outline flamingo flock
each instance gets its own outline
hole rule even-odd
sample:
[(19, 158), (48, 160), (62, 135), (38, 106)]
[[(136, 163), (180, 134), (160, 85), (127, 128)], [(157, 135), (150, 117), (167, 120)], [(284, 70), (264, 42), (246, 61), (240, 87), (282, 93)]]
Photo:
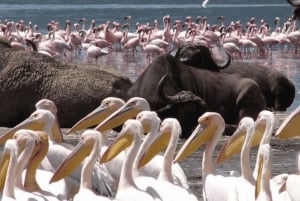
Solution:
[(123, 22), (109, 21), (98, 24), (92, 19), (87, 27), (87, 21), (84, 17), (77, 22), (72, 24), (70, 20), (66, 20), (64, 28), (60, 28), (60, 23), (56, 21), (49, 22), (47, 26), (47, 33), (39, 32), (39, 25), (34, 25), (30, 22), (25, 23), (23, 20), (16, 22), (5, 20), (0, 24), (0, 34), (1, 44), (16, 50), (23, 50), (36, 51), (42, 54), (64, 61), (73, 61), (84, 60), (84, 62), (98, 64), (101, 57), (113, 53), (122, 53), (126, 57), (135, 56), (137, 51), (145, 53), (146, 58), (150, 61), (158, 55), (165, 53), (170, 53), (185, 43), (195, 43), (200, 44), (221, 52), (226, 51), (232, 54), (233, 58), (239, 60), (272, 56), (272, 51), (275, 47), (279, 49), (284, 53), (288, 53), (299, 54), (299, 49), (300, 31), (298, 30), (296, 19), (292, 17), (282, 22), (279, 17), (275, 17), (273, 22), (267, 22), (263, 20), (257, 21), (254, 17), (244, 24), (239, 21), (227, 23), (224, 16), (218, 16), (219, 23), (215, 24), (209, 24), (207, 17), (203, 16), (192, 17), (188, 15), (184, 21), (175, 19), (172, 22), (170, 14), (162, 17), (162, 28), (158, 20), (154, 20), (153, 23), (140, 24), (140, 23), (133, 24), (131, 16), (125, 16)]

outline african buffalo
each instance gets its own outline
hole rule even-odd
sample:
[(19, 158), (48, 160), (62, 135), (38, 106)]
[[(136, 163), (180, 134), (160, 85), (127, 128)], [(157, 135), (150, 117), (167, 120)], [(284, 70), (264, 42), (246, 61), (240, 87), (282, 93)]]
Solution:
[(294, 7), (293, 15), (293, 19), (300, 19), (300, 1), (298, 0), (287, 0), (287, 1), (290, 5)]
[(213, 111), (218, 112), (224, 117), (226, 124), (237, 124), (240, 119), (245, 116), (249, 116), (256, 118), (257, 114), (266, 107), (265, 101), (259, 87), (256, 82), (251, 79), (243, 78), (237, 74), (227, 74), (208, 71), (208, 70), (193, 68), (182, 63), (171, 55), (167, 54), (163, 54), (156, 58), (138, 78), (126, 94), (130, 97), (139, 96), (147, 99), (152, 109), (158, 112), (159, 116), (163, 119), (170, 116), (178, 119), (181, 124), (183, 132), (181, 137), (186, 138), (191, 134), (191, 132), (197, 124), (197, 118), (205, 111)]
[(228, 68), (220, 69), (214, 62), (211, 51), (205, 46), (188, 43), (180, 47), (175, 54), (175, 58), (179, 59), (182, 63), (187, 64), (194, 67), (219, 72), (226, 73), (230, 74), (237, 73), (246, 78), (250, 78), (257, 82), (261, 89), (266, 101), (267, 107), (272, 110), (285, 111), (293, 102), (295, 95), (295, 87), (293, 83), (282, 73), (276, 70), (261, 65), (242, 62), (235, 62), (230, 64)]

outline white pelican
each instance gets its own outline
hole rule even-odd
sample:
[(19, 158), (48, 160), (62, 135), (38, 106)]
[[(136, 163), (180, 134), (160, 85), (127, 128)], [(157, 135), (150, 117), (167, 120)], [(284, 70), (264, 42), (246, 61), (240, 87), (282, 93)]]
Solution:
[(74, 133), (74, 132), (88, 128), (99, 124), (106, 118), (126, 103), (122, 100), (122, 99), (114, 97), (110, 97), (103, 99), (100, 105), (95, 109), (79, 121), (71, 128), (65, 133), (67, 134)]
[(236, 177), (224, 176), (218, 173), (215, 168), (215, 164), (213, 163), (212, 158), (215, 148), (225, 128), (225, 124), (224, 120), (219, 113), (213, 112), (207, 112), (199, 117), (198, 121), (199, 125), (195, 129), (191, 135), (182, 146), (175, 158), (174, 161), (175, 162), (182, 160), (198, 149), (202, 145), (208, 141), (208, 143), (203, 153), (202, 164), (202, 172), (203, 192), (204, 200), (216, 201), (237, 200), (236, 190), (236, 185), (238, 180)]
[(256, 180), (255, 193), (255, 201), (273, 201), (272, 195), (270, 187), (271, 170), (272, 166), (272, 161), (273, 153), (270, 145), (268, 144), (262, 144), (262, 145), (258, 151), (258, 159), (259, 163), (258, 172)]
[(101, 132), (104, 131), (109, 130), (118, 126), (119, 126), (124, 123), (127, 119), (135, 117), (139, 112), (147, 110), (148, 111), (150, 110), (150, 106), (146, 99), (139, 97), (133, 97), (128, 100), (123, 106), (113, 113), (98, 125), (95, 129)]
[(44, 132), (40, 131), (36, 131), (24, 129), (20, 129), (14, 134), (14, 138), (19, 143), (17, 144), (23, 148), (26, 143), (29, 139), (34, 140), (37, 142), (32, 153), (27, 165), (26, 170), (27, 171), (23, 171), (23, 175), (24, 179), (23, 184), (25, 190), (33, 193), (38, 192), (36, 193), (41, 193), (46, 197), (51, 196), (59, 199), (60, 200), (66, 200), (71, 197), (68, 193), (68, 187), (66, 181), (64, 180), (51, 184), (48, 183), (53, 173), (51, 172), (39, 169), (38, 168), (41, 162), (47, 154), (49, 146), (48, 134)]
[[(23, 185), (22, 173), (25, 168), (26, 164), (29, 162), (29, 167), (30, 165), (30, 158), (33, 156), (34, 157), (36, 153), (36, 147), (40, 145), (40, 140), (37, 136), (31, 135), (33, 136), (28, 137), (28, 135), (24, 135), (24, 133), (27, 133), (27, 130), (20, 130), (16, 132), (14, 141), (15, 140), (16, 141), (17, 149), (19, 153), (19, 155), (16, 162), (16, 171), (14, 175), (13, 174), (15, 181), (14, 189), (14, 193), (17, 201), (18, 200), (53, 200), (58, 201), (59, 199), (54, 195), (50, 192), (39, 189), (36, 189), (32, 191), (25, 188), (27, 187)], [(29, 185), (27, 182), (27, 186), (31, 187), (31, 182)], [(3, 178), (3, 174), (1, 178), (2, 180)]]
[(82, 169), (81, 176), (80, 188), (78, 192), (74, 195), (73, 201), (81, 201), (88, 200), (92, 201), (101, 200), (110, 201), (111, 199), (100, 195), (96, 195), (92, 188), (92, 170), (99, 156), (100, 151), (102, 144), (102, 134), (97, 131), (93, 130), (87, 130), (82, 133), (79, 142), (70, 154), (61, 164), (55, 172), (51, 178), (50, 183), (54, 182), (64, 177), (69, 174), (77, 167), (81, 164), (82, 161), (86, 158)]
[(139, 167), (143, 166), (144, 164), (153, 159), (153, 157), (161, 151), (166, 148), (163, 159), (165, 160), (160, 164), (162, 167), (159, 175), (157, 179), (158, 186), (155, 186), (159, 194), (162, 198), (162, 200), (194, 200), (194, 201), (198, 200), (196, 196), (188, 191), (188, 190), (178, 185), (174, 184), (172, 172), (173, 165), (173, 160), (175, 153), (177, 145), (178, 140), (181, 133), (181, 128), (180, 124), (177, 119), (173, 118), (167, 118), (163, 120), (163, 121), (160, 127), (160, 133), (152, 143), (150, 147), (146, 149), (143, 156), (139, 161)]
[[(51, 139), (53, 139), (53, 135), (52, 130), (55, 117), (49, 110), (39, 109), (32, 113), (29, 117), (8, 131), (4, 135), (0, 136), (7, 139), (7, 135), (11, 137), (13, 133), (12, 130), (15, 131), (22, 128), (26, 128), (36, 130), (40, 130), (48, 133), (49, 137), (49, 150), (45, 158), (41, 164), (41, 169), (48, 170), (46, 171), (54, 172), (60, 164), (71, 152), (74, 146), (70, 144), (66, 143), (57, 143)], [(113, 181), (107, 173), (102, 168), (99, 163), (96, 163), (93, 172), (93, 189), (98, 192), (104, 195), (111, 195), (110, 185), (113, 186)], [(72, 179), (66, 181), (78, 181), (75, 183), (68, 183), (68, 187), (71, 189), (73, 187), (75, 192), (79, 187), (80, 181), (81, 170), (82, 166), (79, 166), (76, 170), (72, 172), (70, 176)]]
[(237, 192), (238, 200), (248, 201), (253, 201), (253, 197), (255, 190), (255, 179), (252, 173), (252, 170), (250, 164), (250, 157), (251, 145), (254, 138), (254, 128), (255, 124), (253, 118), (247, 117), (243, 117), (240, 121), (237, 129), (226, 143), (222, 147), (217, 159), (217, 163), (232, 156), (235, 151), (240, 149), (241, 142), (243, 145), (241, 150), (240, 159), (241, 176), (236, 178), (239, 178), (238, 184), (236, 188), (237, 188)]
[[(241, 170), (243, 181), (247, 183), (248, 188), (252, 191), (254, 187), (258, 169), (259, 165), (259, 159), (257, 156), (255, 168), (254, 168), (253, 172), (250, 163), (250, 149), (258, 144), (259, 144), (259, 150), (262, 145), (270, 143), (272, 135), (274, 123), (275, 121), (273, 112), (262, 110), (259, 114), (255, 122), (253, 131), (253, 125), (248, 123), (244, 125), (244, 132), (238, 132), (241, 126), (245, 123), (243, 118), (240, 123), (239, 127), (236, 133), (234, 133), (228, 142), (224, 145), (219, 154), (217, 161), (217, 163), (230, 158), (235, 154), (239, 152), (242, 145), (241, 158)], [(289, 200), (288, 195), (284, 192), (278, 193), (284, 183), (280, 182), (285, 180), (286, 174), (278, 175), (271, 179), (271, 188), (273, 196), (274, 197), (279, 200)], [(250, 192), (246, 193), (242, 185), (238, 185), (238, 191), (243, 193), (239, 193), (239, 197), (243, 196), (242, 200), (249, 198), (248, 193), (253, 194)], [(245, 129), (249, 130), (246, 135)], [(244, 118), (249, 118), (248, 116)]]
[[(124, 105), (108, 117), (98, 125), (95, 129), (101, 132), (114, 128), (120, 125), (129, 119), (137, 116), (140, 112), (145, 111), (150, 111), (150, 106), (146, 99), (139, 97), (133, 97), (128, 100)], [(145, 176), (150, 176), (155, 178), (159, 175), (161, 167), (156, 164), (162, 162), (154, 162), (162, 159), (155, 159), (147, 164), (139, 173)], [(173, 168), (173, 175), (175, 183), (184, 187), (188, 189), (189, 187), (186, 176), (183, 171), (179, 164), (175, 164)], [(120, 171), (116, 170), (113, 174), (118, 179), (120, 175)], [(115, 170), (109, 163), (109, 170)], [(158, 156), (154, 158), (159, 158)]]
[[(298, 136), (300, 135), (300, 114), (300, 105), (299, 107), (295, 109), (292, 113), (289, 114), (286, 118), (281, 124), (277, 130), (275, 134), (275, 137), (282, 139), (286, 139)], [(298, 166), (298, 170), (297, 173), (293, 174), (288, 174), (285, 185), (286, 189), (291, 201), (294, 201), (299, 200), (300, 194), (299, 190), (300, 184), (299, 165)], [(299, 157), (298, 159), (298, 164), (299, 164)]]
[[(156, 112), (152, 111), (142, 111), (137, 115), (136, 119), (142, 123), (145, 133), (150, 129), (143, 140), (143, 142), (136, 158), (134, 167), (139, 169), (136, 171), (139, 176), (150, 176), (154, 178), (160, 177), (159, 176), (164, 171), (160, 170), (165, 162), (165, 156), (155, 154), (151, 160), (145, 166), (138, 168), (138, 165), (139, 162), (146, 149), (148, 149), (153, 141), (157, 137), (159, 130), (159, 128), (161, 121)], [(169, 178), (169, 181), (176, 184), (188, 189), (189, 187), (185, 173), (181, 167), (178, 163), (174, 163), (170, 169), (169, 168), (168, 176), (170, 176), (173, 178)], [(153, 169), (157, 169), (154, 176)]]
[(6, 175), (3, 191), (1, 201), (16, 201), (14, 192), (15, 180), (16, 171), (17, 159), (17, 145), (15, 140), (10, 139), (5, 143), (3, 152), (2, 153), (2, 160), (0, 161), (1, 169), (5, 166), (4, 164), (7, 159), (5, 158), (9, 157), (9, 163), (7, 169), (7, 177)]
[(55, 116), (55, 120), (53, 124), (52, 131), (53, 137), (53, 141), (60, 143), (64, 142), (63, 136), (61, 130), (58, 118), (57, 117), (57, 108), (55, 104), (52, 100), (46, 99), (41, 99), (35, 104), (35, 108), (38, 109), (43, 109), (51, 111), (54, 115)]
[(100, 162), (103, 163), (110, 161), (112, 159), (122, 151), (128, 147), (130, 148), (126, 152), (126, 154), (121, 171), (118, 187), (115, 198), (123, 201), (128, 200), (132, 201), (137, 200), (137, 201), (144, 200), (144, 201), (149, 200), (160, 200), (159, 196), (155, 190), (154, 192), (152, 186), (151, 188), (151, 183), (148, 183), (147, 191), (141, 190), (135, 182), (133, 175), (133, 166), (135, 158), (138, 152), (138, 150), (141, 144), (141, 136), (143, 132), (142, 124), (138, 121), (133, 119), (128, 119), (123, 125), (123, 127), (119, 134), (110, 146), (106, 150), (101, 158)]

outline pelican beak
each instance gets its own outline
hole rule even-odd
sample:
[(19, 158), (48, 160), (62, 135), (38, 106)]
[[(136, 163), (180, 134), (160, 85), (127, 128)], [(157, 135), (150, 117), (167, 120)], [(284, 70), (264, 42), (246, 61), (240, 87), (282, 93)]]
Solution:
[(12, 137), (17, 130), (22, 129), (40, 130), (43, 130), (45, 123), (46, 122), (38, 122), (34, 117), (30, 116), (22, 122), (17, 125), (14, 127), (10, 129), (0, 137), (0, 144), (5, 144), (6, 140), (12, 138)]
[(275, 134), (275, 137), (277, 137), (281, 139), (286, 139), (294, 137), (299, 135), (300, 133), (300, 105), (296, 110), (289, 115), (281, 124), (280, 126), (277, 130)]
[(66, 134), (74, 133), (74, 132), (88, 128), (96, 125), (103, 121), (106, 118), (116, 110), (116, 109), (109, 108), (107, 105), (101, 105), (94, 110), (79, 121), (70, 129), (68, 130)]
[(63, 143), (64, 141), (63, 136), (62, 134), (60, 125), (58, 120), (56, 116), (54, 123), (53, 124), (52, 131), (53, 137), (55, 142), (59, 143)]
[(112, 129), (122, 124), (127, 120), (131, 118), (134, 118), (141, 110), (134, 107), (130, 104), (125, 103), (127, 104), (124, 105), (108, 117), (103, 121), (95, 128), (96, 130), (102, 132), (107, 130)]
[(202, 123), (202, 121), (205, 121), (205, 118), (202, 119), (201, 116), (198, 121), (199, 124), (198, 125), (195, 129), (191, 135), (182, 146), (180, 150), (178, 152), (174, 160), (174, 162), (178, 162), (184, 159), (190, 155), (203, 145), (205, 143), (210, 140), (217, 128), (217, 126), (213, 124)]
[(115, 141), (107, 148), (105, 152), (102, 156), (100, 160), (101, 165), (103, 163), (105, 163), (110, 161), (114, 158), (121, 152), (131, 145), (131, 144), (133, 141), (133, 136), (126, 133), (127, 132), (121, 133), (123, 131), (121, 131)]
[(169, 131), (167, 132), (161, 132), (158, 136), (152, 143), (149, 148), (145, 152), (138, 163), (138, 168), (140, 168), (144, 166), (153, 158), (167, 147), (169, 143), (171, 136), (171, 132)]
[(217, 159), (216, 163), (219, 164), (231, 158), (235, 155), (241, 152), (241, 149), (245, 140), (246, 136), (246, 130), (244, 129), (240, 129), (238, 128), (231, 137), (223, 146), (220, 151), (218, 156)]
[(264, 163), (263, 157), (261, 154), (259, 157), (259, 161), (258, 172), (256, 181), (255, 190), (255, 200), (257, 199), (258, 195), (259, 195), (261, 190), (262, 174)]
[(264, 120), (259, 120), (255, 122), (255, 129), (253, 139), (251, 145), (251, 147), (254, 147), (259, 145), (267, 128), (266, 121)]
[(36, 171), (41, 163), (42, 160), (44, 159), (48, 152), (49, 144), (48, 135), (46, 132), (40, 131), (36, 131), (40, 139), (40, 142), (37, 144), (36, 145), (33, 151), (33, 153), (28, 164), (26, 174), (25, 173), (24, 187), (27, 191), (32, 192), (39, 190), (40, 190), (40, 188), (37, 182), (36, 177)]
[(91, 152), (93, 147), (93, 143), (84, 143), (83, 141), (79, 141), (79, 142), (73, 150), (69, 155), (61, 164), (54, 173), (49, 183), (52, 183), (57, 181), (67, 176), (75, 170), (81, 163), (90, 153)]

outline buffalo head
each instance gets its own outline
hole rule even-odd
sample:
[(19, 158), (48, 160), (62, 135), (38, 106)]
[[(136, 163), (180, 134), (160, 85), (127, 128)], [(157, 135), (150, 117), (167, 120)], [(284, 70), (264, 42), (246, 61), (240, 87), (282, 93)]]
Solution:
[(221, 69), (225, 69), (226, 68), (230, 65), (231, 61), (231, 55), (227, 52), (225, 52), (228, 58), (222, 63), (218, 63), (214, 57), (213, 59), (211, 51), (205, 46), (191, 43), (187, 43), (178, 48), (178, 49), (175, 55), (175, 59), (176, 58), (183, 63), (187, 65), (203, 69), (207, 69), (207, 70), (219, 72)]

